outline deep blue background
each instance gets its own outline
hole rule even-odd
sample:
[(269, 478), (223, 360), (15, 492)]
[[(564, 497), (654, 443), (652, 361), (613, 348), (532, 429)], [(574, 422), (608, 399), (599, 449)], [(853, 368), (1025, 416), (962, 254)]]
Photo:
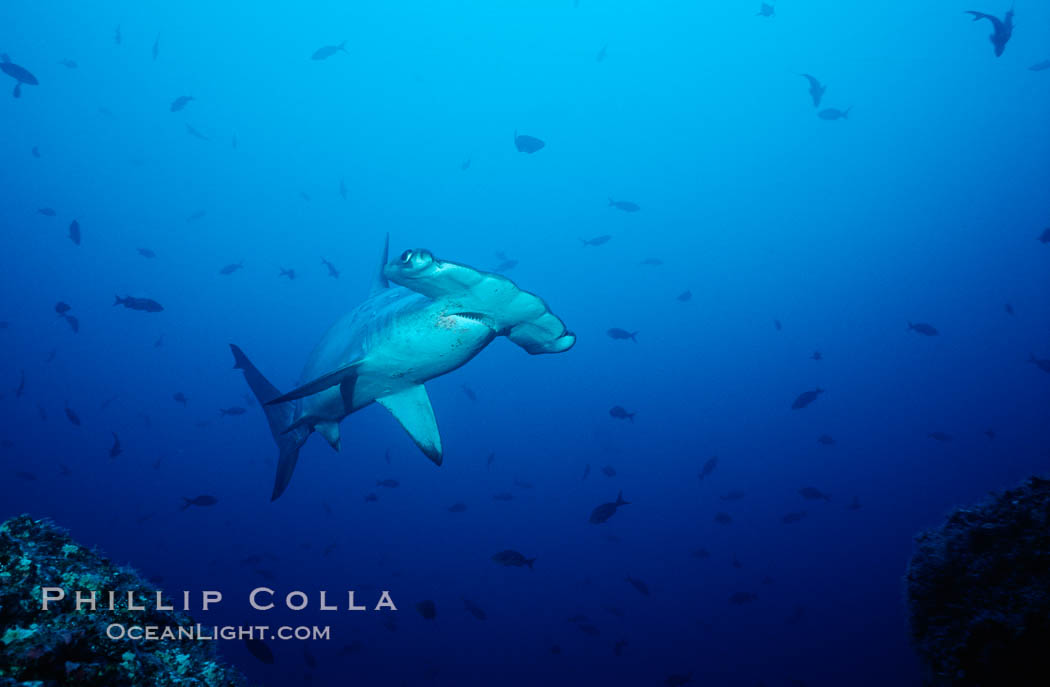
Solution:
[[(908, 644), (901, 580), (916, 531), (936, 524), (946, 511), (1047, 468), (1050, 378), (1025, 360), (1050, 357), (1050, 247), (1034, 240), (1050, 221), (1050, 73), (1026, 70), (1050, 55), (1050, 6), (1018, 0), (1016, 31), (1002, 58), (993, 57), (988, 22), (972, 23), (964, 9), (1003, 13), (1007, 3), (896, 3), (897, 11), (854, 3), (782, 0), (774, 20), (756, 17), (756, 2), (455, 1), (374, 3), (36, 2), (0, 3), (0, 49), (41, 79), (14, 100), (0, 74), (0, 305), (2, 365), (0, 518), (23, 512), (52, 517), (80, 539), (180, 590), (223, 589), (227, 600), (206, 622), (331, 623), (334, 640), (308, 646), (318, 665), (308, 670), (300, 643), (272, 643), (278, 663), (266, 669), (235, 642), (221, 651), (260, 684), (436, 684), (659, 684), (671, 673), (691, 673), (698, 685), (919, 685), (919, 667)], [(317, 337), (366, 294), (386, 231), (395, 251), (424, 246), (440, 257), (491, 270), (500, 251), (521, 262), (507, 276), (542, 296), (580, 338), (566, 355), (531, 357), (501, 338), (465, 368), (427, 384), (445, 442), (445, 465), (434, 467), (382, 408), (370, 407), (344, 422), (342, 454), (311, 438), (286, 496), (270, 504), (275, 449), (257, 405), (242, 417), (219, 417), (219, 408), (248, 403), (226, 343), (237, 342), (279, 388), (290, 389)], [(264, 582), (282, 591), (355, 588), (367, 600), (390, 588), (397, 614), (249, 614), (244, 591)], [(811, 72), (829, 86), (823, 106), (852, 107), (848, 121), (818, 120), (799, 72)], [(156, 298), (166, 309), (157, 315), (110, 307), (114, 293)], [(589, 511), (622, 491), (629, 502), (607, 525), (588, 524)], [(537, 558), (534, 570), (498, 567), (489, 556), (508, 547)], [(514, 151), (514, 130), (548, 142), (531, 157)], [(180, 496), (215, 494), (219, 505), (179, 512)], [(827, 390), (809, 409), (791, 411), (792, 399), (817, 385)], [(66, 300), (82, 325), (78, 336), (52, 310)], [(931, 322), (942, 335), (927, 339), (905, 329), (907, 320)], [(833, 495), (829, 503), (804, 502), (796, 491), (813, 485)], [(313, 62), (316, 48), (345, 40), (348, 53)], [(589, 637), (566, 619), (582, 612), (601, 633)], [(611, 326), (640, 331), (637, 343), (607, 338)], [(640, 203), (636, 215), (608, 208), (608, 197)], [(608, 416), (616, 403), (638, 413), (632, 425)], [(484, 623), (462, 610), (464, 595), (487, 610)], [(438, 618), (424, 621), (413, 606), (433, 598)], [(703, 483), (696, 473), (712, 454), (721, 462)], [(84, 232), (80, 248), (66, 238), (74, 217)], [(624, 581), (627, 574), (649, 583), (648, 599)], [(727, 601), (738, 590), (759, 595), (749, 606)], [(168, 112), (177, 95), (196, 97), (183, 112)], [(611, 242), (583, 249), (578, 239), (604, 234)], [(810, 516), (786, 527), (781, 515), (801, 509)], [(222, 265), (244, 260), (244, 271), (220, 277)], [(66, 402), (84, 421), (75, 428), (62, 415)], [(338, 281), (326, 275), (321, 255), (343, 271)], [(106, 456), (115, 430), (125, 454)], [(747, 497), (728, 504), (718, 496), (737, 488)], [(26, 396), (13, 397), (23, 368)], [(255, 567), (240, 559), (272, 554)], [(188, 137), (188, 123), (211, 140)]]

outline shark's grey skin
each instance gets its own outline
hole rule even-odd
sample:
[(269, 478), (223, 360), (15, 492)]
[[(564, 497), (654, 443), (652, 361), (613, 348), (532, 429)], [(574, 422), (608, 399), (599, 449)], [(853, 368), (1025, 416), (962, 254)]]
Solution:
[(390, 263), (384, 246), (382, 266), (368, 298), (334, 324), (315, 347), (304, 366), (299, 387), (283, 395), (263, 377), (236, 345), (231, 345), (235, 360), (264, 409), (280, 453), (272, 499), (278, 498), (288, 485), (301, 447), (315, 429), (338, 451), (340, 444), (339, 422), (347, 416), (376, 401), (392, 413), (427, 457), (440, 466), (444, 455), (435, 417), (423, 383), (465, 365), (497, 336), (505, 336), (531, 354), (565, 352), (575, 344), (575, 337), (538, 296), (522, 290), (507, 278), (451, 262), (438, 260), (427, 250), (407, 250)]
[(993, 33), (988, 37), (993, 46), (996, 57), (1001, 56), (1006, 46), (1012, 35), (1013, 25), (1014, 10), (1010, 9), (1004, 16), (1003, 21), (992, 15), (976, 11), (968, 11), (964, 13), (973, 15), (973, 21), (979, 21), (982, 19), (988, 19), (993, 25)]

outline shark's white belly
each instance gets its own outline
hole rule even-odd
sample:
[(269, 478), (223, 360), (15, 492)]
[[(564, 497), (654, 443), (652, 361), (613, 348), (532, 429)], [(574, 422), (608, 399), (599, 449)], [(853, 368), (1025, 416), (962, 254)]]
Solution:
[(346, 416), (378, 399), (427, 381), (456, 369), (477, 355), (496, 335), (492, 329), (474, 318), (457, 315), (455, 306), (444, 299), (433, 300), (402, 288), (394, 288), (364, 303), (332, 326), (315, 348), (304, 368), (300, 381), (304, 383), (358, 360), (363, 361), (356, 371), (351, 404), (346, 404), (339, 384), (300, 400), (295, 417), (338, 422)]

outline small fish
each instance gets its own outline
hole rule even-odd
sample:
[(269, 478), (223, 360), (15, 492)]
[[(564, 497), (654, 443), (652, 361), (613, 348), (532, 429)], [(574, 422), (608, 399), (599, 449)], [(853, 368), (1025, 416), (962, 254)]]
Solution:
[(692, 672), (685, 674), (672, 674), (665, 678), (664, 683), (667, 687), (680, 687), (692, 681)]
[(69, 476), (72, 472), (70, 468), (64, 464), (59, 464), (60, 474), (64, 476)]
[(300, 192), (300, 196), (303, 200), (308, 202), (311, 200), (311, 196), (306, 192), (301, 190)]
[(609, 410), (609, 415), (615, 419), (628, 420), (633, 423), (636, 412), (629, 412), (621, 406), (616, 405)]
[(638, 592), (644, 596), (650, 596), (650, 591), (646, 583), (639, 579), (628, 576), (624, 579), (633, 586)]
[(597, 53), (595, 58), (596, 62), (602, 62), (606, 59), (607, 53), (607, 45), (603, 45)]
[(697, 475), (702, 482), (707, 477), (713, 473), (717, 466), (719, 461), (718, 457), (714, 456), (706, 461), (703, 466), (701, 472)]
[(774, 326), (777, 331), (781, 331), (782, 329), (782, 324), (779, 319), (775, 319), (774, 322)]
[(1007, 314), (1012, 316), (1016, 314), (1012, 305), (1008, 303), (1007, 303), (1005, 304), (1004, 305), (1004, 309)]
[(148, 298), (140, 298), (129, 296), (122, 299), (118, 296), (115, 296), (114, 306), (121, 305), (128, 309), (154, 313), (164, 311), (163, 306), (156, 301)]
[(69, 315), (64, 315), (65, 319), (75, 334), (79, 332), (79, 320), (75, 316)]
[(602, 235), (589, 239), (580, 239), (584, 246), (599, 246), (604, 244), (611, 240), (612, 236), (610, 235)]
[(812, 486), (806, 486), (798, 490), (799, 495), (806, 500), (820, 500), (829, 501), (831, 500), (831, 496)]
[(607, 330), (607, 336), (615, 340), (630, 340), (637, 343), (636, 337), (639, 331), (631, 332), (621, 328), (614, 327)]
[(989, 439), (993, 439), (995, 438), (997, 434), (995, 430), (990, 428), (984, 431), (984, 433)]
[(189, 215), (185, 218), (186, 223), (192, 223), (204, 218), (207, 214), (207, 211), (205, 209), (201, 209), (194, 212)]
[(640, 211), (640, 206), (633, 202), (629, 201), (616, 201), (609, 197), (608, 202), (608, 206), (622, 211), (628, 213), (634, 213)]
[(464, 513), (467, 509), (467, 505), (461, 502), (457, 502), (446, 509), (452, 513)]
[(74, 244), (79, 246), (81, 243), (81, 231), (80, 226), (77, 220), (73, 220), (69, 226), (69, 238)]
[(469, 169), (472, 163), (472, 159), (468, 158), (462, 162), (460, 166), (461, 171), (465, 171)]
[(781, 519), (783, 524), (794, 524), (799, 522), (808, 515), (806, 511), (798, 511), (796, 512), (790, 512), (784, 515)]
[(820, 393), (824, 393), (824, 389), (818, 387), (813, 390), (806, 391), (800, 394), (794, 401), (791, 406), (791, 409), (802, 409), (806, 407), (816, 400)]
[(220, 417), (231, 416), (237, 416), (242, 415), (246, 413), (246, 408), (239, 406), (231, 406), (231, 407), (220, 409)]
[(746, 496), (745, 492), (738, 490), (733, 490), (719, 497), (724, 501), (737, 501), (742, 499)]
[(814, 351), (812, 355), (809, 357), (815, 361), (821, 361), (823, 358), (822, 353), (819, 351)]
[(39, 417), (42, 421), (46, 422), (48, 418), (48, 415), (44, 406), (38, 404), (37, 407)]
[(490, 558), (495, 562), (506, 567), (519, 567), (526, 566), (532, 569), (536, 558), (527, 558), (519, 552), (510, 549), (498, 552)]
[(692, 556), (699, 559), (706, 559), (710, 557), (711, 553), (707, 549), (703, 548), (697, 548), (699, 549), (694, 549), (691, 553)]
[(692, 294), (690, 290), (686, 290), (679, 294), (676, 298), (677, 301), (682, 302), (689, 302), (692, 298)]
[(526, 489), (530, 489), (534, 488), (534, 484), (528, 481), (518, 478), (514, 478), (513, 483), (515, 487)]
[(589, 636), (596, 636), (600, 635), (600, 630), (595, 626), (588, 623), (581, 623), (577, 625), (577, 626), (580, 631)]
[(817, 78), (808, 74), (799, 74), (809, 82), (809, 91), (814, 107), (818, 108), (826, 90), (826, 86), (821, 84)]
[(827, 121), (833, 121), (843, 119), (848, 119), (848, 114), (852, 108), (849, 107), (844, 110), (840, 110), (836, 108), (827, 108), (818, 112), (817, 115), (820, 119)]
[(41, 156), (38, 146), (33, 146), (31, 150), (31, 153), (34, 158), (38, 158), (38, 160)]
[(461, 385), (461, 389), (467, 398), (472, 401), (477, 401), (477, 396), (475, 392), (471, 388), (466, 385)]
[(169, 107), (170, 112), (177, 112), (182, 110), (191, 102), (196, 99), (192, 96), (182, 95), (173, 100)]
[(490, 469), (495, 459), (495, 452), (490, 452), (486, 460), (486, 469)]
[(601, 472), (608, 477), (612, 477), (616, 476), (617, 472), (611, 465), (607, 465), (601, 468)]
[(722, 525), (727, 525), (732, 524), (733, 520), (731, 516), (727, 513), (723, 512), (718, 512), (714, 517), (714, 523)]
[(182, 497), (183, 501), (184, 502), (180, 508), (181, 511), (186, 511), (190, 506), (207, 507), (216, 505), (218, 501), (216, 497), (209, 495), (200, 495), (193, 498)]
[(518, 152), (532, 154), (545, 147), (545, 142), (532, 136), (522, 134), (521, 136), (515, 130), (514, 135), (514, 144)]
[(1037, 238), (1041, 243), (1046, 244), (1050, 243), (1050, 227), (1046, 227)]
[(159, 54), (160, 34), (158, 33), (152, 45), (151, 51), (152, 59), (155, 62), (158, 58)]
[(514, 497), (512, 493), (508, 492), (500, 492), (493, 495), (493, 499), (497, 501), (504, 501), (504, 502), (513, 500)]
[(34, 473), (30, 472), (23, 471), (15, 472), (15, 476), (19, 478), (26, 481), (36, 481), (37, 477)]
[(122, 42), (122, 37), (121, 26), (117, 24), (114, 34), (114, 43), (119, 46)]
[(348, 41), (343, 41), (335, 45), (326, 45), (319, 48), (312, 54), (311, 59), (315, 61), (320, 61), (325, 60), (335, 55), (336, 53), (341, 52), (349, 54), (345, 47), (347, 42)]
[(230, 275), (238, 271), (243, 268), (243, 262), (238, 263), (234, 263), (228, 264), (220, 269), (219, 274), (222, 275)]
[(294, 269), (290, 269), (280, 268), (279, 277), (286, 277), (290, 280), (294, 280), (296, 277), (296, 273)]
[(54, 209), (45, 207), (46, 208), (39, 208), (37, 212), (41, 215), (49, 217), (53, 217), (57, 214)]
[(476, 604), (468, 599), (463, 598), (465, 611), (467, 611), (477, 619), (484, 621), (487, 617), (485, 611)]
[(39, 85), (37, 78), (25, 68), (13, 63), (7, 54), (0, 54), (0, 71), (15, 79), (16, 83), (13, 93), (13, 98), (21, 98), (21, 85)]
[(1044, 71), (1050, 69), (1050, 59), (1047, 59), (1036, 63), (1028, 67), (1028, 70), (1035, 72)]
[(244, 641), (245, 646), (249, 652), (258, 660), (264, 664), (269, 665), (274, 664), (275, 659), (271, 649), (260, 639), (250, 637), (246, 637)]
[(944, 442), (948, 442), (952, 441), (952, 436), (942, 431), (936, 431), (934, 432), (928, 433), (928, 437), (937, 441)]
[(1050, 359), (1037, 359), (1034, 353), (1030, 353), (1029, 363), (1036, 365), (1037, 368), (1047, 373), (1050, 373)]
[(210, 138), (206, 136), (187, 123), (185, 126), (187, 134), (191, 136), (200, 140), (206, 141), (210, 141)]
[(183, 392), (179, 391), (179, 392), (174, 393), (172, 397), (174, 401), (181, 404), (185, 407), (187, 406), (188, 400)]
[(963, 13), (973, 15), (973, 21), (979, 21), (982, 19), (987, 19), (992, 23), (993, 29), (993, 33), (988, 37), (993, 46), (996, 58), (1002, 55), (1006, 45), (1012, 36), (1014, 11), (1012, 8), (1007, 11), (1002, 20), (992, 15), (976, 11), (967, 11)]
[(322, 257), (320, 262), (328, 269), (328, 275), (333, 278), (339, 278), (340, 274), (339, 270), (330, 262), (326, 259)]
[(914, 331), (919, 334), (925, 336), (935, 336), (939, 335), (938, 330), (931, 325), (923, 322), (915, 323), (908, 321), (908, 331)]
[(18, 386), (14, 391), (16, 399), (24, 395), (26, 379), (24, 368), (21, 372), (20, 382)]
[(154, 342), (153, 347), (155, 348), (159, 348), (163, 346), (164, 344), (164, 338), (162, 333)]
[(69, 69), (76, 69), (78, 66), (77, 62), (73, 60), (68, 58), (64, 58), (57, 63)]
[(386, 479), (382, 480), (377, 480), (376, 485), (387, 488), (397, 488), (400, 484), (398, 480), (392, 479)]
[(585, 467), (581, 480), (582, 481), (587, 479), (591, 471), (591, 466), (588, 462), (585, 466)]
[(348, 191), (344, 178), (340, 178), (338, 192), (342, 200), (346, 201), (347, 197)]
[(370, 493), (366, 495), (365, 500), (366, 503), (371, 502), (376, 502), (378, 501), (378, 497), (374, 492), (370, 492)]
[(70, 423), (76, 426), (81, 426), (81, 421), (78, 415), (67, 405), (64, 409), (65, 414)]
[(828, 446), (832, 446), (836, 444), (836, 442), (834, 438), (827, 434), (822, 434), (817, 440), (821, 445)]
[(730, 603), (734, 605), (744, 605), (752, 602), (757, 599), (757, 595), (750, 592), (734, 592), (729, 599)]
[(122, 446), (118, 436), (116, 432), (112, 433), (114, 441), (109, 451), (109, 455), (112, 459), (118, 456), (122, 453)]
[(625, 648), (628, 642), (625, 640), (620, 640), (614, 643), (613, 651), (614, 655), (618, 656), (622, 656)]
[(156, 254), (153, 250), (146, 248), (138, 248), (137, 251), (139, 255), (148, 259), (156, 258)]
[(664, 263), (662, 259), (656, 258), (645, 258), (638, 264), (644, 266), (662, 266)]
[(771, 18), (775, 16), (775, 9), (773, 5), (765, 2), (761, 2), (759, 10), (756, 14), (756, 16)]
[(860, 510), (861, 506), (858, 496), (854, 496), (852, 501), (847, 507), (848, 509), (853, 510)]
[(615, 501), (604, 503), (594, 508), (589, 518), (590, 524), (600, 524), (608, 521), (617, 512), (618, 508), (624, 505), (630, 505), (630, 502), (626, 502), (623, 498), (621, 489)]

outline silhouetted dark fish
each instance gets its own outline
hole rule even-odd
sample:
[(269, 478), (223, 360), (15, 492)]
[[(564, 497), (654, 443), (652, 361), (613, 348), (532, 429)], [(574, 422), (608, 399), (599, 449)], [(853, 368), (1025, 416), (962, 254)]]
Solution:
[(520, 136), (515, 130), (514, 139), (515, 148), (520, 152), (530, 154), (537, 152), (545, 146), (545, 142), (532, 136), (522, 134)]
[(606, 522), (617, 512), (618, 508), (624, 505), (630, 505), (630, 502), (626, 502), (623, 498), (621, 490), (618, 494), (615, 501), (604, 503), (594, 508), (589, 518), (590, 524), (600, 524)]
[(73, 60), (68, 58), (64, 58), (57, 63), (69, 69), (75, 69), (78, 67), (77, 62)]
[(112, 458), (119, 456), (122, 452), (122, 446), (117, 433), (114, 432), (112, 433), (114, 441), (109, 452), (109, 456)]
[(611, 240), (612, 236), (610, 235), (602, 235), (589, 239), (580, 239), (584, 246), (599, 246), (604, 244)]
[(928, 434), (927, 436), (937, 441), (946, 442), (952, 441), (952, 436), (942, 431), (936, 431)]
[(270, 665), (274, 664), (274, 656), (271, 650), (261, 639), (251, 638), (245, 638), (244, 643), (246, 648), (256, 659), (265, 664)]
[(185, 407), (189, 401), (182, 391), (173, 394), (173, 400), (181, 404)]
[(53, 217), (57, 214), (55, 210), (51, 208), (40, 208), (37, 212), (41, 215), (49, 217)]
[(450, 513), (460, 513), (465, 512), (467, 509), (466, 503), (458, 502), (447, 508)]
[(826, 86), (822, 85), (817, 78), (807, 74), (801, 74), (801, 76), (807, 80), (809, 84), (809, 93), (815, 108), (820, 106), (824, 94), (826, 90)]
[(500, 492), (493, 495), (493, 499), (499, 501), (510, 501), (514, 498), (512, 493), (508, 492)]
[(208, 507), (216, 505), (218, 501), (216, 497), (209, 495), (200, 495), (193, 498), (182, 497), (183, 503), (179, 510), (185, 511), (191, 506)]
[(836, 443), (835, 439), (829, 435), (823, 433), (817, 440), (821, 445), (830, 446), (835, 445)]
[(774, 322), (775, 329), (778, 331), (782, 331), (782, 326), (781, 322), (777, 319), (775, 319)]
[(70, 423), (76, 426), (81, 426), (81, 421), (78, 415), (67, 405), (64, 409), (65, 414)]
[(464, 608), (478, 620), (486, 620), (487, 616), (483, 609), (471, 600), (464, 598)]
[(717, 466), (719, 461), (718, 457), (714, 456), (706, 461), (702, 467), (702, 469), (698, 476), (700, 480), (704, 480), (708, 476), (713, 473)]
[(841, 119), (848, 119), (848, 114), (852, 108), (849, 107), (844, 110), (840, 110), (836, 108), (827, 108), (818, 112), (817, 115), (820, 119), (828, 121), (833, 121)]
[(210, 138), (206, 136), (200, 132), (190, 125), (186, 123), (185, 127), (187, 133), (191, 136), (204, 141), (210, 141)]
[(624, 420), (628, 420), (633, 422), (636, 412), (629, 412), (621, 406), (614, 406), (609, 411), (609, 415), (614, 418)]
[(182, 110), (191, 102), (196, 99), (192, 96), (182, 95), (173, 100), (169, 108), (170, 112), (177, 112)]
[(220, 269), (219, 274), (222, 275), (230, 275), (234, 273), (243, 268), (243, 262), (238, 263), (232, 263), (227, 265)]
[(475, 392), (471, 388), (466, 385), (461, 385), (461, 389), (467, 398), (472, 401), (477, 401), (477, 396)]
[(692, 673), (688, 673), (686, 674), (671, 674), (664, 680), (664, 684), (668, 687), (680, 687), (690, 682), (692, 677)]
[(806, 511), (798, 511), (796, 512), (790, 512), (784, 515), (781, 519), (782, 523), (787, 524), (794, 524), (799, 522), (806, 517), (807, 513)]
[(596, 627), (588, 623), (580, 623), (576, 625), (580, 631), (589, 636), (600, 636), (600, 630)]
[(738, 490), (732, 490), (721, 496), (720, 495), (720, 499), (724, 501), (737, 501), (742, 499), (746, 496), (745, 492)]
[(852, 501), (847, 507), (848, 509), (853, 510), (860, 510), (861, 506), (858, 496), (854, 496)]
[(1047, 373), (1050, 373), (1050, 359), (1039, 359), (1035, 357), (1034, 353), (1030, 353), (1030, 357), (1028, 362), (1034, 364), (1039, 369)]
[(814, 361), (819, 361), (823, 359), (822, 353), (819, 351), (814, 351), (812, 355), (811, 354), (811, 359), (816, 360)]
[(990, 428), (985, 430), (984, 434), (990, 439), (994, 439), (996, 436), (996, 431)]
[(290, 269), (280, 268), (279, 277), (286, 277), (290, 280), (294, 280), (296, 277), (296, 273), (294, 269)]
[(1036, 63), (1028, 67), (1028, 70), (1036, 72), (1043, 71), (1050, 69), (1050, 58)]
[(38, 404), (37, 407), (39, 417), (42, 421), (46, 422), (48, 418), (48, 415), (45, 408), (41, 405)]
[(388, 479), (381, 480), (376, 480), (376, 486), (380, 486), (386, 488), (395, 488), (399, 487), (399, 481), (394, 479)]
[(100, 407), (102, 409), (106, 409), (115, 401), (119, 398), (119, 394), (115, 394), (101, 402)]
[(820, 500), (829, 501), (831, 500), (831, 496), (812, 486), (808, 486), (799, 489), (798, 492), (800, 496), (807, 500)]
[(15, 472), (15, 476), (19, 478), (26, 481), (36, 481), (37, 477), (34, 473), (30, 472), (23, 471)]
[(581, 478), (581, 481), (587, 479), (591, 471), (591, 466), (588, 462), (585, 466), (585, 468), (583, 474)]
[(65, 319), (75, 334), (79, 332), (79, 323), (78, 319), (74, 316), (70, 315), (64, 315)]
[(633, 586), (638, 592), (644, 596), (650, 596), (650, 591), (646, 583), (639, 579), (628, 576), (624, 579)]
[(327, 268), (329, 276), (335, 278), (339, 278), (340, 273), (333, 264), (326, 259), (322, 257), (320, 262)]
[(997, 57), (1001, 56), (1006, 46), (1012, 35), (1014, 11), (1012, 8), (1007, 11), (1002, 20), (992, 15), (976, 11), (966, 11), (965, 13), (973, 15), (973, 21), (978, 21), (982, 19), (987, 19), (993, 24), (993, 32), (989, 37)]
[(137, 250), (138, 254), (145, 258), (152, 259), (156, 257), (156, 253), (152, 250), (147, 248), (138, 248)]
[(603, 62), (607, 55), (607, 45), (603, 45), (600, 49), (596, 55), (595, 60), (598, 62)]
[(687, 290), (678, 295), (675, 299), (681, 302), (686, 302), (692, 299), (692, 295), (691, 291)]
[(140, 298), (129, 296), (122, 299), (116, 295), (113, 305), (122, 305), (128, 309), (154, 313), (164, 311), (163, 306), (156, 301), (148, 298)]
[(756, 15), (768, 18), (771, 18), (775, 16), (775, 9), (773, 5), (765, 2), (761, 2), (760, 7)]
[(194, 212), (187, 216), (185, 221), (188, 223), (192, 223), (198, 221), (203, 218), (207, 215), (207, 211), (205, 209), (201, 209)]
[(348, 53), (345, 47), (347, 41), (343, 41), (335, 45), (326, 45), (319, 48), (312, 54), (311, 59), (317, 61), (325, 60), (340, 52)]
[(518, 478), (514, 478), (513, 483), (515, 487), (526, 489), (530, 489), (534, 488), (534, 484), (526, 480)]
[(705, 559), (709, 558), (711, 554), (707, 549), (703, 548), (694, 549), (691, 553), (693, 557), (701, 559)]
[(663, 260), (658, 258), (645, 258), (638, 264), (645, 266), (660, 266), (664, 264)]
[(495, 455), (497, 455), (493, 452), (492, 453), (491, 451), (486, 460), (486, 465), (487, 469), (491, 467), (495, 459)]
[(1046, 227), (1037, 238), (1041, 243), (1046, 244), (1050, 243), (1050, 227)]
[(118, 45), (122, 44), (122, 36), (121, 27), (119, 24), (114, 31), (114, 43)]
[(23, 67), (13, 63), (6, 54), (0, 54), (0, 71), (15, 79), (16, 83), (13, 93), (13, 97), (18, 98), (21, 96), (21, 85), (38, 85), (39, 83), (36, 77)]
[(460, 165), (461, 171), (465, 171), (469, 169), (471, 165), (472, 161), (469, 157), (468, 159), (464, 160)]
[(55, 310), (59, 315), (63, 315), (71, 310), (71, 306), (64, 302), (59, 301), (55, 306)]
[(34, 145), (31, 149), (31, 153), (34, 158), (40, 158), (40, 154), (39, 147)]
[(919, 334), (926, 336), (936, 336), (939, 334), (938, 330), (929, 324), (920, 322), (918, 323), (913, 323), (909, 320), (908, 325), (908, 331), (914, 331)]
[(722, 512), (718, 512), (714, 517), (714, 523), (722, 525), (730, 525), (733, 521), (732, 517), (728, 513)]
[(158, 59), (159, 53), (159, 48), (160, 34), (158, 33), (152, 46), (151, 51), (152, 60), (155, 61)]
[(607, 465), (601, 468), (601, 472), (608, 477), (614, 477), (617, 473), (615, 469), (611, 465)]
[(81, 231), (80, 226), (77, 220), (73, 220), (69, 226), (69, 238), (74, 244), (79, 246), (81, 243)]
[(20, 383), (14, 391), (16, 399), (20, 397), (24, 394), (26, 379), (24, 368), (21, 372)]
[(608, 202), (609, 206), (627, 213), (633, 213), (640, 210), (640, 206), (633, 202), (629, 201), (616, 201), (609, 197)]
[(731, 595), (729, 600), (732, 605), (744, 605), (752, 602), (757, 599), (757, 595), (750, 592), (736, 592)]
[(631, 332), (623, 329), (614, 327), (607, 330), (607, 335), (614, 340), (630, 340), (637, 343), (636, 335), (641, 332), (637, 331)]
[(813, 390), (803, 392), (794, 401), (791, 406), (792, 409), (802, 409), (806, 407), (816, 400), (819, 395), (825, 391), (819, 387), (818, 387)]
[(536, 558), (527, 558), (522, 554), (514, 550), (504, 550), (493, 555), (490, 559), (497, 563), (506, 567), (519, 567), (526, 566), (532, 569)]
[(374, 502), (378, 501), (378, 497), (374, 492), (370, 492), (370, 493), (366, 495), (365, 500), (366, 504), (368, 502)]
[(614, 655), (618, 656), (622, 656), (625, 648), (627, 644), (627, 640), (619, 640), (614, 643), (613, 650)]
[(731, 559), (731, 565), (736, 569), (742, 569), (743, 565), (741, 561), (735, 556)]
[(1012, 305), (1008, 303), (1007, 303), (1005, 304), (1004, 305), (1004, 309), (1007, 314), (1011, 316), (1015, 314), (1014, 309)]

